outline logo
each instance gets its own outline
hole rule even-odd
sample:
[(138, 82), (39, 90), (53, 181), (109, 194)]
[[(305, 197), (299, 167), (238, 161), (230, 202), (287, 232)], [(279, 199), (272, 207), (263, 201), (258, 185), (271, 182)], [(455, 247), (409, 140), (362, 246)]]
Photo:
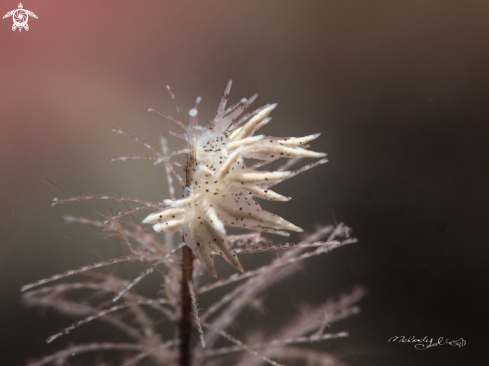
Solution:
[(32, 12), (28, 10), (23, 9), (23, 5), (19, 2), (18, 8), (9, 12), (3, 16), (3, 19), (12, 16), (13, 20), (13, 24), (12, 29), (14, 32), (18, 27), (19, 33), (23, 27), (27, 32), (29, 29), (29, 27), (27, 23), (28, 21), (29, 15), (37, 19), (39, 17)]

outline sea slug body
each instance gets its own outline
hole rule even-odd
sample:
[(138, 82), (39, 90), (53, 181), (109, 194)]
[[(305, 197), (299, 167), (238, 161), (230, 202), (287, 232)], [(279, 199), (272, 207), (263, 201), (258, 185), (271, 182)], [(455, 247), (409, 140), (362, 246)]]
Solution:
[[(153, 213), (144, 219), (143, 223), (152, 224), (155, 231), (160, 232), (182, 230), (185, 242), (204, 266), (213, 276), (217, 276), (212, 253), (220, 254), (239, 271), (243, 271), (243, 267), (227, 242), (226, 227), (235, 227), (254, 231), (283, 230), (301, 232), (302, 229), (278, 216), (262, 209), (255, 198), (278, 201), (286, 201), (290, 199), (271, 190), (270, 187), (298, 173), (289, 171), (267, 171), (255, 169), (281, 158), (321, 158), (327, 154), (307, 150), (308, 143), (320, 135), (315, 134), (299, 138), (292, 137), (282, 138), (254, 134), (271, 120), (270, 114), (277, 104), (266, 105), (240, 118), (240, 116), (256, 98), (256, 94), (248, 99), (243, 99), (237, 104), (225, 110), (231, 84), (231, 80), (226, 88), (214, 119), (209, 125), (204, 127), (198, 125), (198, 105), (201, 98), (197, 99), (196, 107), (189, 111), (189, 124), (184, 124), (182, 120), (174, 120), (185, 132), (181, 135), (173, 133), (185, 139), (187, 144), (188, 160), (186, 171), (188, 185), (184, 188), (183, 198), (168, 203), (164, 210)], [(245, 159), (253, 159), (261, 161), (251, 166), (246, 166)]]

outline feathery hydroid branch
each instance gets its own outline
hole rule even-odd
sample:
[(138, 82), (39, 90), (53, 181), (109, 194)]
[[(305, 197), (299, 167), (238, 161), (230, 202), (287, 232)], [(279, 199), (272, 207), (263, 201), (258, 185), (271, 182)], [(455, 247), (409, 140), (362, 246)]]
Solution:
[[(284, 202), (291, 199), (269, 189), (275, 185), (326, 162), (325, 154), (308, 150), (310, 142), (318, 137), (320, 133), (299, 137), (274, 137), (256, 133), (272, 120), (270, 114), (277, 104), (267, 105), (241, 116), (256, 98), (256, 94), (226, 109), (231, 85), (229, 81), (212, 122), (206, 127), (199, 125), (199, 97), (188, 115), (188, 124), (184, 119), (172, 90), (168, 88), (177, 112), (176, 118), (152, 109), (147, 110), (168, 120), (183, 131), (169, 133), (183, 140), (185, 145), (171, 152), (165, 137), (161, 139), (161, 151), (131, 134), (118, 129), (114, 131), (132, 139), (150, 151), (152, 156), (119, 156), (112, 161), (152, 161), (155, 166), (163, 164), (168, 179), (169, 197), (157, 203), (137, 199), (106, 195), (85, 195), (52, 200), (53, 205), (76, 201), (111, 200), (127, 207), (122, 212), (100, 215), (98, 220), (66, 216), (65, 222), (89, 226), (103, 231), (107, 236), (117, 238), (126, 252), (123, 256), (88, 265), (23, 286), (24, 302), (30, 306), (49, 307), (79, 320), (48, 338), (50, 343), (92, 322), (98, 322), (114, 328), (130, 342), (120, 343), (105, 342), (74, 345), (39, 360), (30, 362), (27, 366), (64, 365), (73, 364), (72, 357), (84, 361), (89, 353), (117, 352), (121, 356), (113, 360), (117, 365), (132, 366), (192, 365), (229, 364), (240, 366), (254, 366), (264, 361), (275, 366), (281, 364), (271, 358), (283, 360), (302, 359), (306, 365), (345, 365), (338, 358), (328, 353), (302, 348), (299, 344), (347, 336), (346, 332), (324, 332), (332, 323), (360, 311), (354, 304), (364, 293), (359, 289), (315, 309), (309, 309), (268, 335), (259, 327), (250, 334), (238, 337), (229, 329), (246, 307), (261, 309), (267, 290), (294, 275), (309, 258), (327, 253), (333, 249), (356, 242), (344, 224), (321, 226), (311, 233), (304, 233), (300, 243), (273, 244), (267, 234), (289, 236), (289, 232), (302, 232), (301, 228), (283, 218), (261, 208), (256, 199)], [(194, 265), (201, 263), (212, 275), (217, 276), (213, 255), (220, 255), (240, 272), (210, 283), (202, 276), (207, 273)], [(245, 272), (236, 256), (276, 250), (277, 256), (266, 264)], [(136, 261), (146, 266), (130, 280), (96, 270)], [(137, 287), (148, 276), (160, 276), (161, 290), (154, 298), (138, 294)], [(197, 309), (198, 296), (210, 296), (218, 288), (221, 293), (204, 309)], [(260, 168), (281, 158), (287, 158), (286, 162), (271, 172)], [(132, 216), (145, 209), (154, 210), (141, 223)], [(52, 284), (71, 276), (83, 277), (84, 281)], [(174, 335), (167, 337), (161, 327), (170, 323), (174, 325)], [(291, 169), (304, 158), (320, 158), (316, 161)], [(174, 182), (183, 186), (183, 196), (177, 200)], [(187, 166), (174, 160), (179, 154), (187, 154)], [(244, 233), (228, 235), (229, 227), (249, 230)], [(192, 332), (199, 333), (200, 343), (190, 342)], [(152, 224), (155, 232), (146, 230), (146, 224)], [(185, 171), (185, 177), (177, 173), (177, 168)], [(223, 338), (229, 345), (216, 343)], [(248, 159), (259, 160), (250, 166)], [(178, 230), (183, 240), (175, 238)]]

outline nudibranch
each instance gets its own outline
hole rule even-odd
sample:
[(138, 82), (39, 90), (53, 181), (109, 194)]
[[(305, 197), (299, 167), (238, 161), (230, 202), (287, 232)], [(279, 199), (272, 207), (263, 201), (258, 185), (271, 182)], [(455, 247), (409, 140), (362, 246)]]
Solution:
[[(327, 154), (308, 150), (308, 143), (320, 135), (314, 134), (299, 138), (293, 137), (284, 138), (255, 134), (259, 129), (271, 121), (269, 115), (278, 104), (268, 104), (252, 112), (240, 117), (256, 98), (256, 94), (226, 109), (231, 85), (229, 80), (213, 121), (206, 127), (198, 125), (198, 105), (201, 97), (197, 98), (196, 106), (189, 111), (189, 124), (184, 124), (179, 111), (179, 119), (175, 119), (165, 114), (149, 109), (179, 125), (183, 130), (183, 134), (171, 133), (185, 140), (187, 144), (186, 186), (182, 198), (174, 201), (166, 200), (167, 206), (161, 211), (151, 214), (142, 223), (152, 224), (155, 232), (182, 231), (184, 240), (203, 265), (213, 276), (217, 276), (212, 253), (221, 255), (240, 272), (244, 269), (227, 241), (226, 227), (233, 227), (255, 231), (264, 231), (285, 230), (301, 232), (301, 228), (276, 215), (262, 209), (255, 198), (277, 201), (288, 201), (291, 197), (286, 197), (271, 190), (270, 187), (291, 177), (302, 171), (268, 171), (256, 169), (280, 158), (296, 159), (305, 158), (321, 158)], [(247, 159), (254, 159), (260, 161), (249, 166)], [(327, 162), (325, 158), (317, 163)]]

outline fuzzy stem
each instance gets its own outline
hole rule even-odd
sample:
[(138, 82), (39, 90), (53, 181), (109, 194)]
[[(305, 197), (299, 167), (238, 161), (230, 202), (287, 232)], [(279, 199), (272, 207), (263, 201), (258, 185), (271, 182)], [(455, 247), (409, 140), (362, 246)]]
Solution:
[(182, 263), (181, 268), (182, 266), (181, 295), (182, 293), (181, 302), (181, 317), (179, 325), (180, 345), (180, 366), (190, 366), (191, 362), (190, 351), (190, 338), (192, 327), (192, 313), (191, 296), (189, 290), (188, 282), (192, 281), (193, 259), (193, 255), (192, 250), (187, 246), (183, 247)]
[[(179, 323), (180, 353), (179, 366), (191, 366), (190, 343), (190, 339), (192, 328), (192, 310), (191, 297), (189, 289), (189, 285), (192, 281), (193, 262), (194, 256), (191, 249), (187, 246), (183, 246), (181, 269), (182, 267), (181, 287), (181, 318)], [(195, 161), (195, 157), (190, 146), (189, 147), (189, 153), (187, 156), (186, 179), (186, 187), (190, 187), (190, 174), (188, 173), (189, 167), (193, 165)], [(185, 241), (184, 233), (182, 233), (182, 241)]]

